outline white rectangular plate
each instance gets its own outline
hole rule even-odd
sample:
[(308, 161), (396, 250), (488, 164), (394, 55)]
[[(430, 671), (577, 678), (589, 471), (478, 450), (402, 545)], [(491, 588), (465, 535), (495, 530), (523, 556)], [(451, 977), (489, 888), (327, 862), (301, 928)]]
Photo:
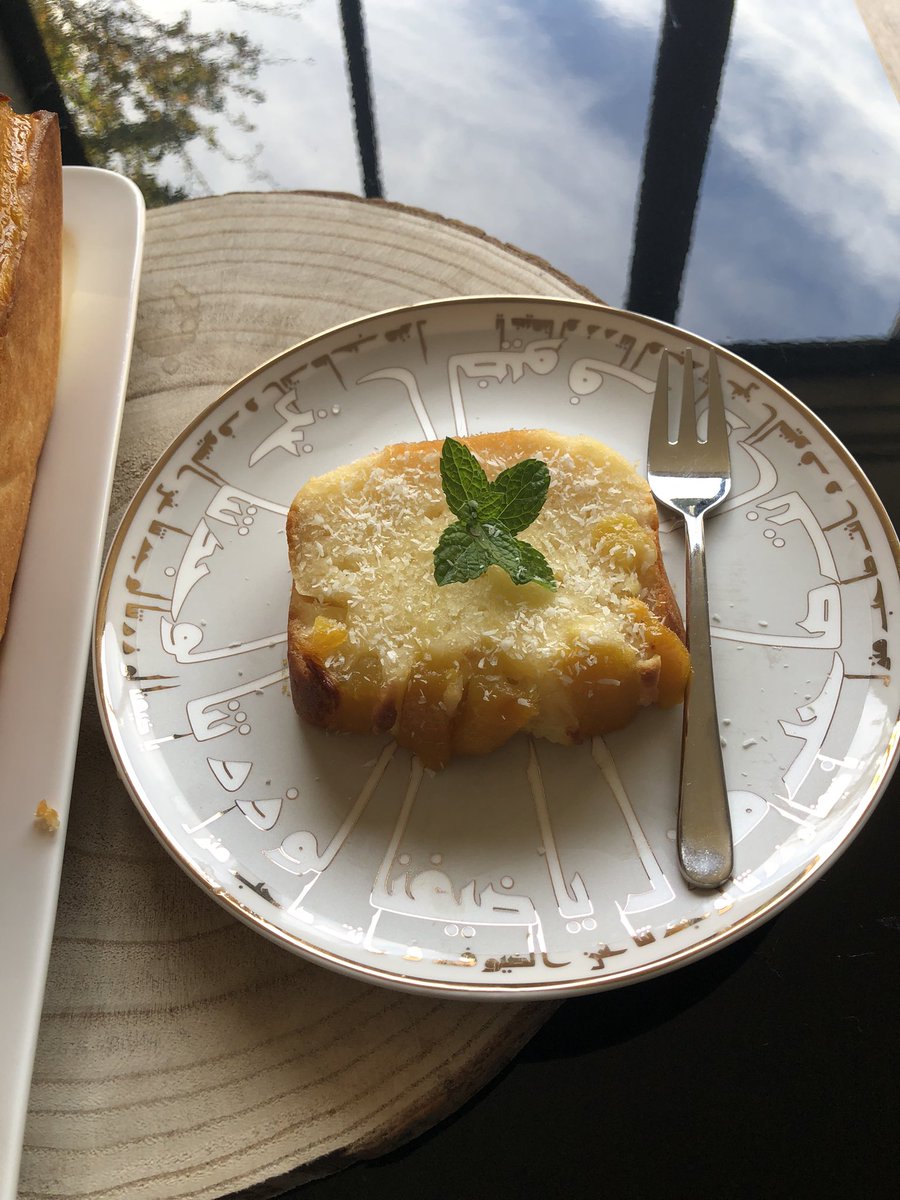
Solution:
[[(0, 1077), (0, 1198), (12, 1200), (15, 1193), (35, 1046), (53, 931), (93, 612), (133, 338), (144, 229), (144, 204), (133, 183), (104, 169), (64, 168), (63, 331), (56, 404), (40, 463), (7, 629), (0, 650)], [(35, 808), (42, 799), (58, 811), (62, 823), (56, 835), (43, 832), (34, 825)]]

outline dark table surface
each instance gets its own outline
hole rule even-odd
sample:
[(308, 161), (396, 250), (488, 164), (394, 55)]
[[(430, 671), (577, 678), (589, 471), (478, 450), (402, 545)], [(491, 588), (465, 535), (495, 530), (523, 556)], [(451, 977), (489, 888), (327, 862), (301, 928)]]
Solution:
[[(895, 524), (900, 520), (900, 346), (897, 335), (899, 117), (895, 100), (852, 0), (785, 5), (779, 0), (668, 4), (650, 0), (524, 0), (497, 5), (366, 3), (368, 58), (363, 55), (352, 3), (305, 5), (193, 5), (195, 21), (242, 27), (273, 59), (257, 79), (266, 99), (250, 113), (260, 151), (250, 157), (237, 125), (217, 127), (230, 157), (201, 150), (164, 168), (173, 187), (217, 192), (266, 185), (361, 191), (442, 212), (542, 256), (606, 299), (683, 325), (736, 350), (787, 385), (829, 424), (869, 475)], [(900, 925), (897, 817), (900, 778), (895, 778), (855, 841), (813, 887), (763, 927), (708, 958), (658, 979), (565, 1003), (507, 1071), (456, 1115), (406, 1147), (293, 1190), (291, 1180), (273, 1181), (272, 1191), (318, 1200), (352, 1196), (467, 1197), (896, 1196), (900, 1191), (897, 1149)]]

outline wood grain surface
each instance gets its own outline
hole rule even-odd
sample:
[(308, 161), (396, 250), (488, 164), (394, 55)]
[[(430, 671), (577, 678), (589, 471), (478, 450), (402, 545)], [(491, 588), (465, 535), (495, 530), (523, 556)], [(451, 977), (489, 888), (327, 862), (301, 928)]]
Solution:
[(867, 28), (868, 33), (879, 56), (896, 95), (900, 100), (900, 5), (897, 0), (857, 0), (857, 6)]
[[(495, 1005), (398, 994), (333, 974), (281, 950), (228, 915), (189, 881), (145, 827), (114, 771), (89, 684), (81, 728), (58, 916), (35, 1066), (20, 1183), (20, 1200), (203, 1200), (292, 1173), (296, 1183), (407, 1140), (456, 1109), (514, 1055), (553, 1010), (553, 1005)], [(168, 443), (194, 415), (255, 365), (317, 331), (378, 309), (449, 295), (512, 293), (595, 297), (541, 262), (463, 226), (400, 206), (326, 194), (245, 194), (188, 202), (150, 213), (133, 358), (107, 540), (143, 476)]]

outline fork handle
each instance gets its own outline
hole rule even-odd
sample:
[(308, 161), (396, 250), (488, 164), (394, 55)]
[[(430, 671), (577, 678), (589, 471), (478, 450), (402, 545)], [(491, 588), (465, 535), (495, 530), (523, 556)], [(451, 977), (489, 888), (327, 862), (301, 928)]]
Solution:
[(732, 834), (722, 756), (714, 687), (705, 556), (703, 515), (685, 515), (685, 531), (687, 543), (686, 610), (687, 639), (693, 668), (684, 699), (682, 763), (678, 815), (677, 845), (680, 869), (687, 881), (696, 887), (713, 888), (725, 883), (733, 871)]

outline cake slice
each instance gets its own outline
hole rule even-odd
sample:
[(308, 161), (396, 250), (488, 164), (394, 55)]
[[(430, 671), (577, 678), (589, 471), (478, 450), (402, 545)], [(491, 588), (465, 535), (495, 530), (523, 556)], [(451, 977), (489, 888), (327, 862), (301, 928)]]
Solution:
[(0, 638), (5, 630), (12, 587), (22, 546), (38, 460), (45, 438), (55, 397), (60, 338), (62, 209), (60, 141), (56, 114), (44, 112), (20, 116), (0, 96)]
[(682, 622), (660, 555), (657, 510), (646, 483), (620, 455), (589, 437), (566, 437), (543, 430), (517, 430), (461, 438), (491, 477), (528, 457), (544, 460), (551, 474), (544, 508), (522, 536), (545, 556), (557, 581), (553, 591), (534, 582), (518, 585), (496, 565), (471, 582), (437, 585), (432, 552), (452, 517), (443, 494), (440, 471), (441, 441), (395, 445), (306, 483), (294, 500), (287, 519), (287, 542), (293, 581), (288, 628), (288, 657), (294, 705), (304, 720), (329, 731), (388, 732), (432, 768), (444, 767), (453, 755), (489, 753), (521, 730), (565, 745), (625, 726), (646, 705), (670, 706), (681, 702), (690, 669)]

